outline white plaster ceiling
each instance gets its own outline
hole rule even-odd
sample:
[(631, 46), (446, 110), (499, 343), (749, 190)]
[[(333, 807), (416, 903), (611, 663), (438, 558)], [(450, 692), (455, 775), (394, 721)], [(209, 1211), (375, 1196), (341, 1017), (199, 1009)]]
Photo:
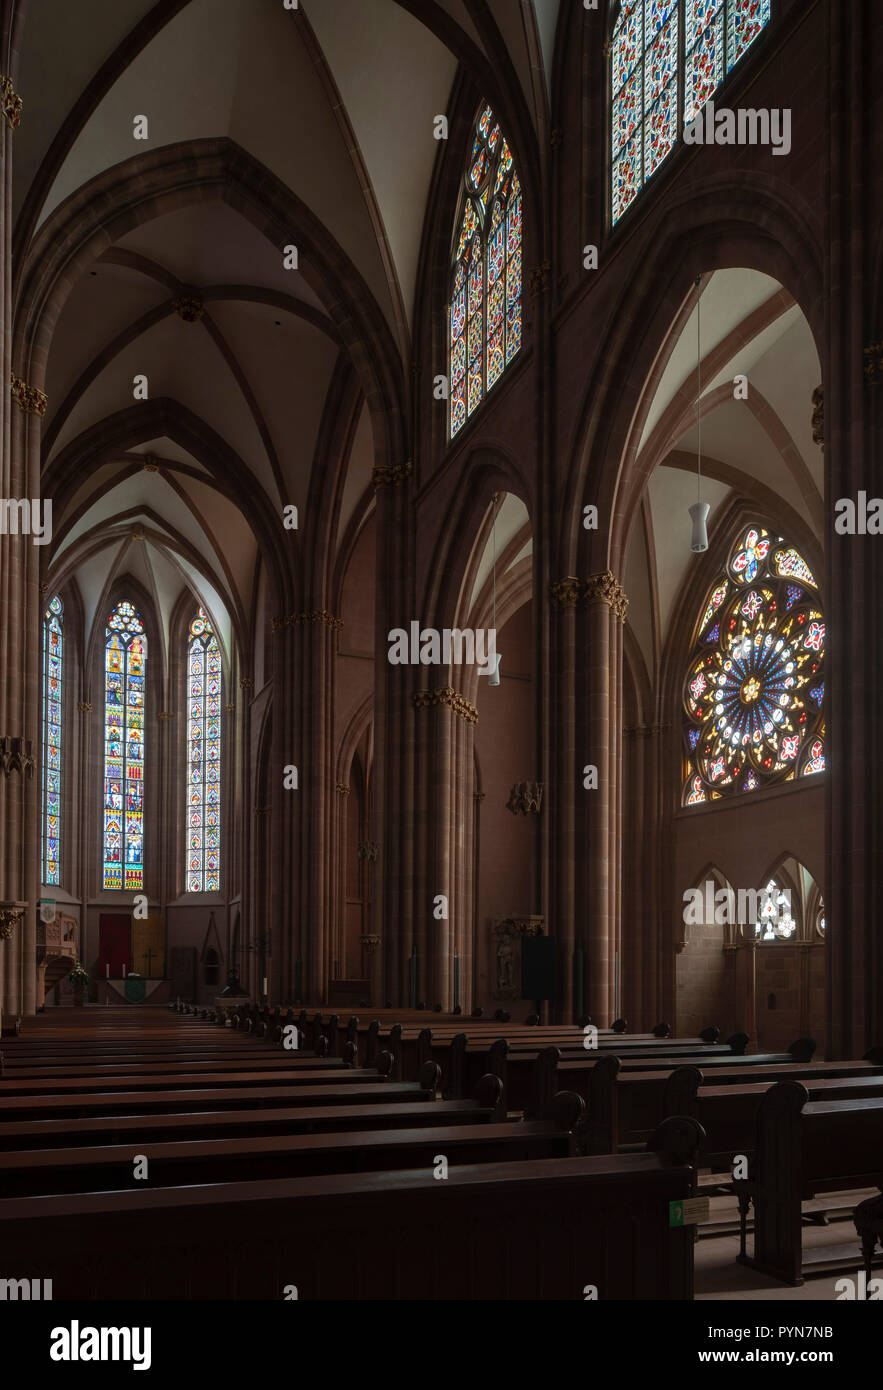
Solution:
[[(547, 94), (560, 0), (494, 0), (481, 12), (461, 0), (440, 0), (416, 17), (412, 0), (303, 0), (295, 12), (275, 0), (185, 0), (160, 24), (155, 0), (28, 0), (17, 81), (25, 106), (14, 144), (14, 211), (21, 250), (71, 195), (115, 165), (166, 145), (222, 136), (234, 141), (292, 190), (354, 265), (389, 326), (407, 373), (418, 258), (437, 148), (432, 118), (447, 111), (460, 60), (487, 63), (505, 49), (532, 121), (540, 121), (533, 75), (539, 66)], [(283, 268), (281, 251), (227, 202), (202, 200), (144, 221), (106, 249), (69, 291), (48, 347), (44, 465), (51, 467), (114, 416), (133, 415), (133, 377), (147, 375), (150, 402), (163, 398), (235, 453), (246, 487), (262, 492), (273, 511), (292, 501), (302, 514), (316, 480), (316, 449), (342, 350), (327, 314), (332, 289)], [(161, 605), (164, 628), (183, 587), (210, 597), (201, 565), (212, 578), (217, 627), (229, 637), (231, 615), (250, 613), (259, 541), (213, 479), (211, 450), (198, 456), (172, 431), (100, 453), (53, 522), (61, 543), (50, 558), (54, 573), (74, 573), (92, 619), (113, 577), (134, 565)], [(374, 446), (369, 413), (363, 409), (340, 485), (338, 541), (370, 483)], [(205, 293), (205, 317), (186, 324), (171, 306), (182, 289)], [(146, 454), (159, 461), (159, 471), (129, 473)], [(133, 118), (147, 116), (149, 139), (134, 140)], [(144, 524), (145, 541), (131, 541), (134, 527)]]
[[(823, 459), (820, 447), (811, 440), (812, 394), (822, 375), (813, 337), (801, 310), (786, 298), (775, 280), (753, 271), (729, 268), (709, 276), (701, 297), (701, 352), (703, 363), (720, 348), (725, 358), (717, 370), (703, 372), (702, 399), (719, 396), (712, 409), (703, 408), (701, 424), (702, 498), (710, 503), (709, 530), (722, 503), (733, 494), (750, 499), (763, 487), (768, 498), (786, 503), (822, 542)], [(674, 342), (666, 345), (670, 354), (651, 402), (639, 447), (653, 448), (653, 430), (682, 391), (690, 403), (659, 457), (646, 457), (654, 467), (645, 494), (651, 527), (649, 540), (640, 514), (633, 523), (624, 570), (630, 602), (629, 619), (651, 676), (660, 652), (653, 645), (654, 623), (662, 645), (667, 639), (675, 603), (695, 559), (691, 551), (688, 506), (697, 499), (695, 464), (699, 442), (695, 410), (697, 320), (694, 308)], [(747, 376), (748, 400), (736, 400), (732, 388), (736, 375)], [(759, 318), (745, 324), (759, 310)]]
[(496, 574), (498, 583), (505, 572), (532, 552), (532, 539), (526, 542), (515, 556), (501, 569), (501, 557), (506, 548), (524, 527), (529, 527), (529, 514), (523, 501), (514, 494), (505, 493), (498, 498), (495, 526), (491, 526), (490, 520), (492, 513), (490, 508), (485, 523), (490, 527), (469, 601), (470, 611), (484, 585), (492, 574), (495, 554), (497, 558)]

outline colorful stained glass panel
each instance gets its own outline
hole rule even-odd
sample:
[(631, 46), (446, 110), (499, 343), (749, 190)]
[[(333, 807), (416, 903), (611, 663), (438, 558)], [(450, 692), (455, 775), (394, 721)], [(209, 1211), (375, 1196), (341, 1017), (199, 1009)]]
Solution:
[(463, 211), (452, 277), (449, 330), (450, 390), (450, 432), (452, 438), (463, 426), (520, 348), (522, 331), (521, 290), (522, 203), (520, 186), (511, 151), (489, 106), (485, 106), (477, 120), (471, 152), (464, 177)]
[(116, 606), (107, 621), (105, 654), (105, 746), (103, 888), (110, 890), (141, 890), (144, 886), (144, 733), (146, 653), (146, 639), (142, 620), (132, 605), (124, 600)]
[(727, 9), (727, 71), (731, 69), (769, 21), (770, 17), (770, 0), (728, 0)]
[(43, 632), (43, 711), (42, 883), (53, 886), (60, 886), (60, 850), (62, 722), (63, 608), (57, 595), (51, 601), (44, 615)]
[(200, 607), (190, 626), (188, 639), (187, 760), (186, 891), (191, 892), (219, 891), (220, 887), (220, 786), (221, 764), (221, 656), (217, 640), (205, 611)]

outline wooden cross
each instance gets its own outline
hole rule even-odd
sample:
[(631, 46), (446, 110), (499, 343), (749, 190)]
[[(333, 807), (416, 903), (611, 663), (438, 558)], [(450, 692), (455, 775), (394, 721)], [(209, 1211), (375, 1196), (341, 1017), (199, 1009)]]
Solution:
[(150, 968), (152, 960), (155, 954), (150, 947), (146, 951), (142, 951), (142, 960), (147, 962), (147, 978), (151, 978)]

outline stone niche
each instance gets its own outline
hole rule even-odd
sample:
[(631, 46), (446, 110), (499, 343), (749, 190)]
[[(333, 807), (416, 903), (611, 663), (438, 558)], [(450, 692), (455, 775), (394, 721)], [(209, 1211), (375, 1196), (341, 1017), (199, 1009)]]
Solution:
[(540, 915), (516, 915), (494, 919), (491, 924), (489, 938), (489, 967), (488, 978), (492, 985), (491, 993), (493, 999), (503, 1001), (519, 1000), (522, 996), (521, 948), (524, 937), (545, 934), (545, 917)]

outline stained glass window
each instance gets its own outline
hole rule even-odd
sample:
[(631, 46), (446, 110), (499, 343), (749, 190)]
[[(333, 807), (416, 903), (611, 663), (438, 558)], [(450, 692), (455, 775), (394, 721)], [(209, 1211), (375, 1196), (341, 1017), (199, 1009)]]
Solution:
[[(825, 623), (815, 579), (799, 553), (757, 525), (743, 528), (730, 552), (725, 573), (716, 579), (702, 607), (683, 688), (684, 736), (683, 804), (691, 805), (757, 789), (824, 769), (824, 687)], [(712, 617), (717, 619), (710, 635), (707, 628)]]
[(610, 46), (611, 139), (611, 220), (615, 224), (675, 145), (679, 135), (770, 20), (770, 0), (682, 0), (621, 0)]
[(60, 817), (62, 729), (63, 631), (63, 608), (59, 596), (54, 596), (45, 612), (43, 624), (43, 709), (42, 808), (42, 884), (60, 886)]
[(775, 879), (771, 879), (758, 895), (759, 903), (758, 921), (754, 924), (754, 932), (756, 939), (766, 942), (780, 940), (787, 940), (795, 935), (797, 925), (791, 911), (791, 892), (783, 889)]
[(188, 774), (187, 793), (187, 892), (217, 891), (220, 887), (221, 657), (217, 640), (205, 611), (200, 607), (190, 625), (188, 641), (188, 714), (187, 737)]
[(484, 106), (476, 123), (460, 201), (449, 313), (450, 385), (450, 432), (453, 439), (516, 355), (522, 340), (522, 194), (512, 153), (490, 106)]
[(105, 769), (104, 794), (103, 885), (105, 889), (141, 890), (144, 886), (144, 731), (146, 680), (146, 638), (141, 617), (129, 602), (123, 600), (111, 611), (106, 628), (105, 665)]

